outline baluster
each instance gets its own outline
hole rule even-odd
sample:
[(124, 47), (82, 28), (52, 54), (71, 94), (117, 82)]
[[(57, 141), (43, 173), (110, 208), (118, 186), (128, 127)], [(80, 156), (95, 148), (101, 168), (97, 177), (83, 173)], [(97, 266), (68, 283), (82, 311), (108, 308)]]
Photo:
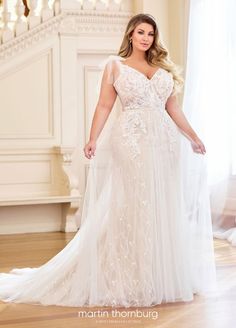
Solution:
[(29, 26), (30, 29), (40, 24), (41, 20), (41, 17), (36, 14), (37, 2), (39, 1), (35, 0), (27, 0), (27, 4), (29, 8), (30, 9), (29, 14), (27, 18), (28, 18), (28, 22)]
[(120, 5), (120, 10), (123, 11), (132, 12), (133, 8), (132, 7), (132, 2), (129, 1), (125, 1), (121, 0)]
[(82, 198), (81, 194), (79, 190), (79, 185), (78, 174), (74, 171), (72, 162), (73, 156), (73, 151), (74, 151), (72, 147), (66, 147), (60, 146), (62, 147), (56, 147), (60, 155), (60, 163), (65, 174), (64, 177), (64, 182), (61, 188), (61, 192), (64, 188), (64, 192), (69, 196), (75, 196), (78, 200), (71, 201), (71, 203), (66, 205), (65, 206), (62, 211), (63, 215), (62, 226), (63, 231), (77, 231), (77, 226), (76, 224), (81, 218), (77, 212), (78, 208), (80, 205)]
[(95, 4), (95, 9), (98, 10), (106, 10), (107, 9), (107, 5), (101, 0), (97, 0)]
[(8, 10), (8, 7), (7, 0), (3, 0), (3, 11), (2, 13), (3, 27), (1, 31), (1, 39), (2, 43), (4, 43), (14, 38), (14, 32), (11, 28), (10, 30), (9, 24), (11, 16), (11, 14)]
[(60, 2), (60, 0), (55, 0), (53, 4), (54, 15), (56, 16), (56, 15), (60, 14), (61, 7)]
[(45, 21), (49, 19), (54, 16), (54, 14), (53, 10), (49, 7), (48, 0), (42, 0), (42, 8), (41, 13), (42, 21)]
[(119, 11), (121, 7), (121, 0), (120, 3), (118, 3), (114, 0), (109, 0), (108, 7), (109, 11)]
[(94, 5), (92, 0), (84, 0), (83, 3), (82, 7), (83, 7), (84, 10), (93, 10), (94, 9)]
[(25, 8), (24, 3), (23, 5), (22, 0), (17, 0), (16, 6), (15, 7), (16, 11), (17, 19), (15, 23), (15, 32), (16, 36), (17, 36), (23, 33), (28, 30), (28, 25), (26, 20), (24, 16)]
[(61, 8), (61, 9), (66, 10), (80, 10), (82, 6), (82, 0), (60, 0)]

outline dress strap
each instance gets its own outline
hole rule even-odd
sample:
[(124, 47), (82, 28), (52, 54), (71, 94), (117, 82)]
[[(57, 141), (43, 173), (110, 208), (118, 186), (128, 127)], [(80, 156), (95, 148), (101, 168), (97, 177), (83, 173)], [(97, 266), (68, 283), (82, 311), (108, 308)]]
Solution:
[(118, 55), (110, 55), (99, 64), (99, 68), (103, 68), (104, 69), (107, 64), (115, 61), (118, 62), (123, 61), (121, 60), (125, 60), (126, 59)]
[(121, 61), (125, 59), (124, 58), (118, 55), (109, 55), (109, 56), (100, 63), (99, 63), (98, 67), (101, 69), (102, 73), (103, 76), (105, 70), (106, 71), (106, 75), (105, 73), (107, 83), (112, 84), (113, 84), (119, 75), (121, 70)]

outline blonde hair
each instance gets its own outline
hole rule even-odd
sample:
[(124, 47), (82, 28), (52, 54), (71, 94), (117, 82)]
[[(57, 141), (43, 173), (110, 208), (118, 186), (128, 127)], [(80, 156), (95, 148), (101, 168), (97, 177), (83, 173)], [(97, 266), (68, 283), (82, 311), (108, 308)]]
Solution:
[(173, 77), (174, 83), (173, 94), (180, 92), (183, 85), (183, 79), (180, 73), (180, 68), (170, 60), (168, 51), (162, 44), (160, 40), (159, 31), (156, 23), (154, 17), (148, 14), (139, 14), (132, 17), (128, 23), (126, 29), (118, 54), (120, 57), (126, 58), (130, 56), (133, 50), (131, 42), (130, 44), (130, 39), (135, 28), (141, 23), (147, 23), (153, 26), (154, 32), (154, 40), (150, 48), (146, 52), (146, 59), (148, 63), (152, 66), (157, 66), (162, 68), (166, 70), (171, 73)]

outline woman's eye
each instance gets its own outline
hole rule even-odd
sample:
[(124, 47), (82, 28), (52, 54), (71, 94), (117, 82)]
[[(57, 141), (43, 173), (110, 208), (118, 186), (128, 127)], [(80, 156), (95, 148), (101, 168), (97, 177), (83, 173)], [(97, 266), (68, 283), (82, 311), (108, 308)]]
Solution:
[[(145, 32), (139, 31), (138, 30), (138, 34), (143, 34)], [(152, 34), (147, 34), (150, 36), (154, 36), (153, 32)]]

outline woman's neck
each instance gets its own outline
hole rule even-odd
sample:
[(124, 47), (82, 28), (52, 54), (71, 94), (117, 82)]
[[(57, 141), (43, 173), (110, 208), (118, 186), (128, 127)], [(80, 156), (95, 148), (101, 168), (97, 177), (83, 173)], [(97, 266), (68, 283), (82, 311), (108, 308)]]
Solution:
[(128, 57), (133, 59), (131, 60), (138, 61), (146, 61), (146, 59), (145, 52), (141, 51), (133, 51), (131, 55)]

